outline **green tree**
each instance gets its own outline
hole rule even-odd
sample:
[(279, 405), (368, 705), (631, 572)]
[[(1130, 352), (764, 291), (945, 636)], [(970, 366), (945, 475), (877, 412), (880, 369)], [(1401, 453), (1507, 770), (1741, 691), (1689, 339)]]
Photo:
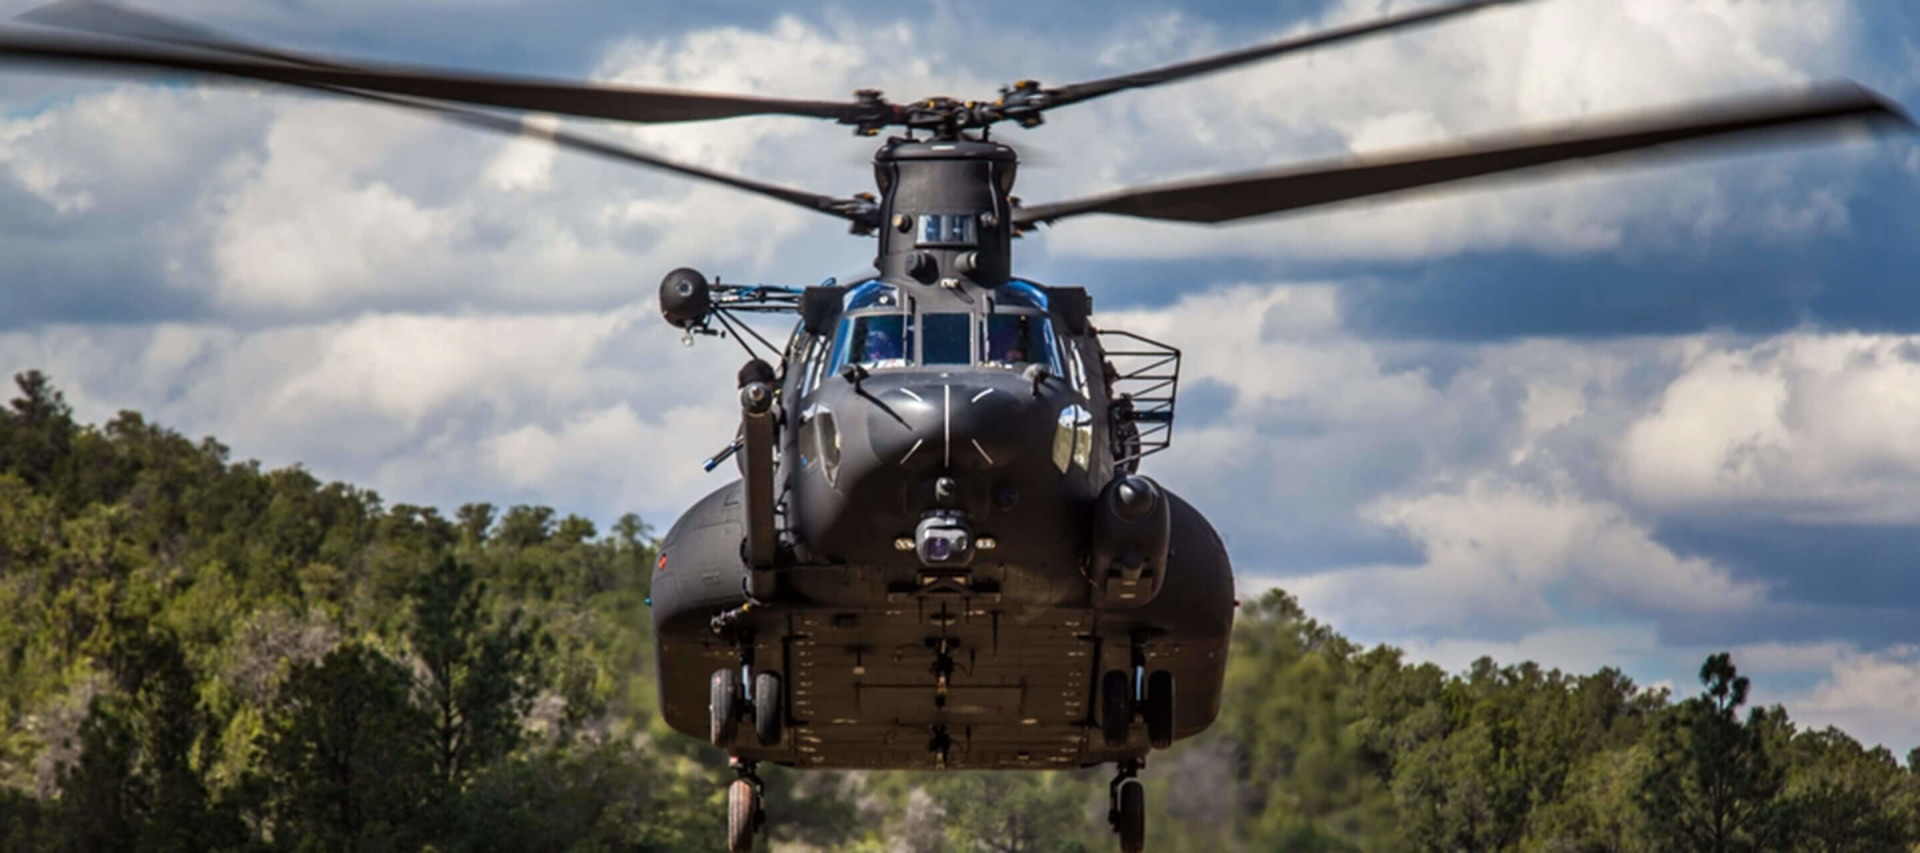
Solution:
[(485, 588), (476, 581), (472, 566), (448, 556), (421, 575), (414, 589), (413, 620), (407, 638), (423, 669), (415, 688), (429, 719), (424, 738), (437, 775), (444, 785), (458, 788), (475, 769), (508, 753), (521, 742), (521, 723), (538, 686), (537, 633), (515, 608), (498, 620), (485, 611)]
[(410, 678), (405, 668), (373, 648), (355, 641), (339, 645), (318, 662), (295, 664), (281, 689), (262, 738), (261, 782), (268, 791), (274, 844), (291, 848), (312, 845), (329, 850), (417, 850), (428, 837), (427, 819), (435, 790), (433, 761), (418, 733), (430, 729), (430, 722), (409, 702)]
[(1653, 734), (1654, 760), (1642, 784), (1639, 799), (1653, 837), (1661, 849), (1722, 853), (1779, 849), (1787, 840), (1791, 815), (1780, 795), (1786, 778), (1774, 752), (1790, 731), (1783, 712), (1752, 708), (1744, 724), (1738, 716), (1748, 697), (1749, 679), (1739, 675), (1728, 653), (1710, 655), (1699, 672), (1706, 692), (1677, 705)]
[(69, 836), (87, 848), (180, 851), (225, 849), (240, 845), (246, 836), (235, 812), (214, 802), (200, 768), (200, 749), (211, 725), (195, 693), (198, 679), (172, 636), (142, 632), (123, 638), (109, 656), (117, 691), (94, 698), (82, 727), (80, 760), (61, 774), (62, 809)]
[(9, 410), (0, 410), (0, 463), (0, 470), (11, 471), (36, 488), (52, 486), (57, 474), (61, 473), (78, 431), (63, 395), (40, 370), (30, 370), (14, 375), (21, 396), (12, 401)]
[(1903, 813), (1911, 802), (1912, 779), (1885, 748), (1867, 749), (1838, 729), (1828, 728), (1795, 735), (1787, 751), (1791, 769), (1785, 792), (1797, 831), (1793, 847), (1809, 853), (1829, 853), (1907, 850), (1917, 841), (1910, 813)]
[(997, 853), (1051, 853), (1069, 848), (1086, 829), (1090, 787), (1080, 780), (1054, 773), (963, 773), (934, 777), (925, 788), (945, 814), (940, 823), (946, 838), (958, 850), (982, 850)]

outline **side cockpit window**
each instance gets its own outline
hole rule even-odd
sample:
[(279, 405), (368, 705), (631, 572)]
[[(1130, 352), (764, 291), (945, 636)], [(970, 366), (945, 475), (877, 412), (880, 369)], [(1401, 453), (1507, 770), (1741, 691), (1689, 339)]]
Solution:
[(982, 338), (981, 360), (983, 364), (1018, 368), (1031, 364), (1040, 364), (1049, 368), (1055, 375), (1059, 375), (1060, 368), (1050, 322), (1045, 314), (1001, 312), (985, 317), (985, 333)]
[(870, 369), (883, 369), (907, 366), (910, 357), (913, 331), (910, 316), (896, 313), (848, 317), (841, 321), (836, 334), (831, 369), (837, 371), (847, 363), (859, 364)]

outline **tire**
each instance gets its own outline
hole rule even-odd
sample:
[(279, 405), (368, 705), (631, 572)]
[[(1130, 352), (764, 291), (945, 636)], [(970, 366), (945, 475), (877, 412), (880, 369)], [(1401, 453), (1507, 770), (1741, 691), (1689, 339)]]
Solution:
[(1144, 713), (1150, 743), (1154, 749), (1168, 749), (1174, 741), (1175, 721), (1175, 681), (1172, 673), (1160, 669), (1149, 676), (1146, 693)]
[(728, 793), (728, 850), (732, 853), (747, 853), (753, 849), (759, 820), (759, 795), (756, 787), (750, 779), (740, 778), (731, 783)]
[(780, 678), (776, 673), (762, 672), (755, 675), (753, 695), (754, 726), (759, 745), (772, 747), (780, 742), (783, 728), (783, 697)]
[(1101, 717), (1100, 722), (1106, 745), (1110, 747), (1124, 746), (1128, 740), (1133, 714), (1133, 692), (1130, 674), (1122, 670), (1111, 670), (1104, 674), (1101, 682), (1100, 699)]
[(735, 738), (742, 704), (740, 671), (731, 667), (715, 670), (710, 679), (710, 741), (716, 746), (725, 748), (731, 745)]
[(1145, 808), (1143, 783), (1136, 779), (1128, 779), (1121, 782), (1119, 789), (1119, 810), (1118, 833), (1120, 837), (1120, 847), (1123, 853), (1142, 853), (1145, 845)]

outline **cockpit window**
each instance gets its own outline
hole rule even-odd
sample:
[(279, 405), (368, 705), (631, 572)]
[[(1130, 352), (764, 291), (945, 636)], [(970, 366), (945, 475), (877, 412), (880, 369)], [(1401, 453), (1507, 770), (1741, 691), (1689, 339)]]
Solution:
[(966, 313), (929, 313), (922, 316), (922, 363), (928, 365), (965, 365), (971, 363), (973, 315)]
[(904, 363), (908, 356), (910, 327), (906, 315), (882, 315), (856, 318), (851, 341), (851, 360), (859, 363), (885, 365), (890, 362)]
[(1038, 314), (1001, 312), (986, 317), (982, 357), (983, 363), (1013, 367), (1036, 363), (1045, 365), (1057, 375), (1060, 367), (1055, 352), (1050, 324), (1046, 315)]
[(873, 368), (889, 368), (906, 366), (911, 352), (912, 325), (909, 316), (902, 314), (880, 314), (849, 317), (842, 320), (837, 331), (833, 352), (832, 369), (836, 371), (845, 364), (854, 363)]

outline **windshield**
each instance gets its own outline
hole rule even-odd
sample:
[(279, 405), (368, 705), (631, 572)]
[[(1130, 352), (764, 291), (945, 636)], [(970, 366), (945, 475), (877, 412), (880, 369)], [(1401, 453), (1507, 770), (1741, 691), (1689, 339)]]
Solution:
[(985, 317), (986, 333), (983, 339), (982, 362), (989, 364), (1018, 367), (1034, 363), (1045, 365), (1058, 376), (1059, 364), (1056, 356), (1049, 322), (1046, 315), (1002, 312)]
[(923, 316), (922, 363), (929, 365), (965, 365), (971, 363), (973, 315), (966, 313), (930, 313)]
[(848, 364), (859, 364), (871, 370), (906, 367), (914, 364), (939, 366), (979, 364), (1019, 369), (1035, 363), (1047, 367), (1054, 376), (1065, 376), (1050, 319), (1045, 313), (1004, 311), (984, 316), (960, 312), (930, 312), (918, 316), (896, 313), (857, 315), (843, 318), (835, 331), (827, 370), (836, 373)]

